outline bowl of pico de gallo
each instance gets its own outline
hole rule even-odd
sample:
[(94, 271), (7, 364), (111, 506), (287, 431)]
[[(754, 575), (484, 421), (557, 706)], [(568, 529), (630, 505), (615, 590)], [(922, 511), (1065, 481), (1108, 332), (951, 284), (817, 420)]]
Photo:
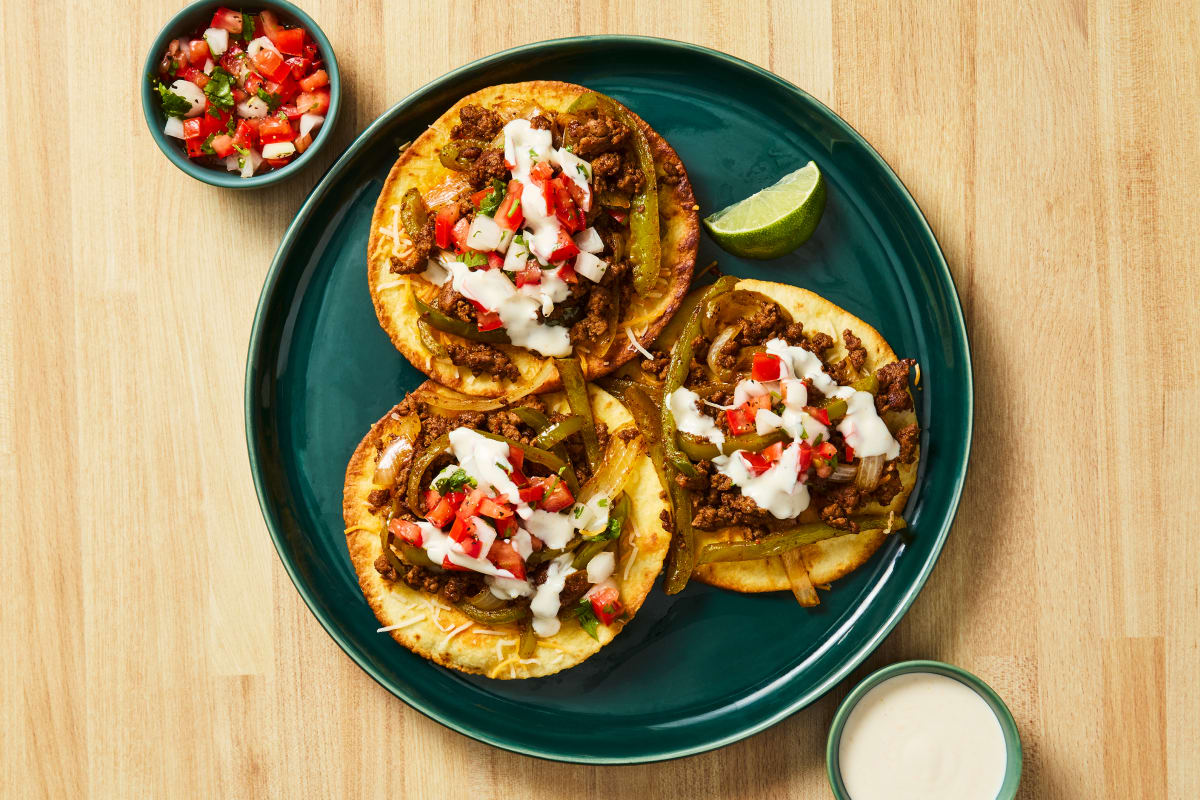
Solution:
[(260, 0), (251, 6), (226, 5), (202, 0), (185, 7), (163, 28), (152, 46), (145, 65), (141, 98), (146, 121), (157, 145), (173, 164), (197, 180), (224, 188), (251, 188), (276, 183), (298, 172), (328, 140), (340, 108), (340, 74), (330, 42), (311, 16), (284, 0)]

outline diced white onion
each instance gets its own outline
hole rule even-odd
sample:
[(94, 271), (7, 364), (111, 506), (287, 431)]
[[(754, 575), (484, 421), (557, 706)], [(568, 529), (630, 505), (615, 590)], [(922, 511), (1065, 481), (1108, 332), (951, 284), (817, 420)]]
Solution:
[(582, 252), (577, 256), (574, 268), (577, 273), (598, 284), (603, 278), (608, 266), (607, 262), (600, 259), (592, 253)]
[(616, 565), (614, 552), (604, 551), (595, 555), (587, 564), (587, 576), (590, 583), (597, 584), (602, 582), (609, 578), (613, 573)]
[(168, 117), (164, 127), (164, 134), (176, 138), (181, 139), (185, 139), (182, 120), (176, 117)]
[(211, 75), (214, 69), (215, 69), (215, 65), (211, 58), (206, 60), (203, 70), (204, 74)]
[(252, 176), (261, 164), (263, 159), (259, 152), (251, 147), (248, 158), (243, 158), (242, 165), (241, 177), (248, 178)]
[(177, 79), (170, 86), (171, 91), (182, 97), (190, 103), (191, 107), (184, 116), (189, 118), (194, 117), (203, 112), (207, 101), (203, 91), (196, 84), (184, 79)]
[(236, 108), (238, 116), (244, 118), (265, 118), (269, 112), (269, 106), (263, 99), (257, 96), (253, 96), (238, 104)]
[(325, 116), (306, 113), (300, 117), (299, 131), (301, 137), (305, 136), (322, 125), (325, 119)]
[(589, 227), (574, 235), (573, 239), (577, 247), (582, 251), (587, 253), (598, 254), (602, 252), (604, 248), (604, 244), (594, 227)]
[(514, 231), (502, 228), (501, 233), (500, 241), (496, 249), (499, 253), (506, 254), (509, 247), (515, 235)]
[(296, 152), (295, 143), (288, 141), (265, 144), (262, 149), (262, 155), (264, 159), (284, 158), (292, 156)]
[(482, 214), (477, 214), (469, 228), (466, 241), (466, 246), (477, 251), (488, 252), (496, 249), (500, 245), (501, 230), (493, 219)]
[(204, 33), (204, 38), (208, 45), (210, 51), (213, 55), (218, 57), (228, 50), (228, 40), (229, 32), (225, 29), (209, 27)]
[(234, 172), (238, 172), (242, 169), (239, 163), (239, 157), (236, 153), (228, 156), (223, 160), (227, 171)]
[(528, 249), (523, 240), (520, 242), (513, 242), (508, 248), (502, 269), (509, 272), (518, 272), (526, 267), (529, 257)]
[(278, 55), (280, 55), (279, 51), (267, 36), (261, 36), (249, 42), (246, 52), (251, 59), (264, 48), (273, 51)]

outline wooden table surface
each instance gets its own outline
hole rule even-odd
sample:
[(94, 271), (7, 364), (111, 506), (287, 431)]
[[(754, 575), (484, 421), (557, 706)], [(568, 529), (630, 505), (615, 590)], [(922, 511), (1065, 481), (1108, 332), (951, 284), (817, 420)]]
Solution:
[(859, 4), (741, 0), (656, 10), (650, 3), (473, 3), (305, 1), (337, 48), (346, 90), (342, 119), (319, 164), (288, 184), (251, 193), (221, 192), (184, 177), (159, 154), (146, 130), (135, 90), (149, 43), (178, 5), (169, 1), (96, 4), (0, 2), (0, 168), (4, 189), (0, 294), (0, 561), (9, 587), (0, 612), (0, 797), (669, 797), (826, 798), (823, 741), (835, 707), (854, 679), (767, 732), (717, 752), (660, 765), (606, 769), (552, 764), (495, 750), (449, 731), (394, 699), (341, 653), (303, 604), (274, 553), (254, 496), (243, 434), (242, 386), (249, 329), (266, 270), (284, 228), (325, 166), (369, 121), (424, 82), (487, 53), (536, 39), (596, 32), (648, 33), (712, 46), (765, 66), (816, 95), (868, 138), (912, 190), (942, 244), (959, 289), (974, 350), (977, 406), (973, 462), (957, 521), (937, 568), (909, 614), (853, 679), (894, 660), (928, 657), (960, 664), (987, 679), (1010, 703), (1025, 742), (1024, 798), (1200, 797), (1200, 561), (1185, 514), (1200, 494), (1197, 345), (1200, 95), (1200, 15), (1194, 2), (1063, 2)]

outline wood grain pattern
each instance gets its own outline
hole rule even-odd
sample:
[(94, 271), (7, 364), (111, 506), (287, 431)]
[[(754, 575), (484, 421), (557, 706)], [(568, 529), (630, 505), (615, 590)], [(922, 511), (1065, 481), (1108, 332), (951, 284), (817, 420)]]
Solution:
[[(0, 556), (9, 584), (0, 612), (0, 797), (270, 797), (274, 796), (824, 798), (823, 735), (849, 680), (813, 706), (749, 741), (680, 762), (632, 768), (565, 767), (500, 752), (450, 732), (397, 702), (346, 659), (303, 606), (270, 547), (252, 489), (242, 432), (242, 370), (254, 306), (275, 245), (305, 192), (360, 128), (408, 92), (461, 63), (531, 39), (600, 32), (646, 33), (706, 44), (763, 65), (804, 87), (862, 131), (908, 184), (944, 246), (965, 306), (978, 377), (975, 455), (961, 513), (940, 563), (911, 612), (855, 678), (884, 663), (913, 656), (945, 659), (976, 671), (1009, 698), (1027, 747), (1023, 798), (1200, 797), (1200, 590), (1188, 508), (1200, 494), (1198, 460), (1200, 249), (1200, 15), (1195, 2), (1046, 0), (1024, 3), (694, 2), (651, 11), (645, 3), (538, 0), (521, 4), (310, 0), (306, 5), (336, 44), (349, 89), (341, 123), (321, 162), (289, 185), (238, 195), (191, 182), (161, 158), (145, 129), (134, 90), (147, 46), (178, 4), (144, 0), (118, 5), (0, 0), (0, 172), (5, 192), (0, 221)], [(189, 244), (216, 218), (246, 221), (238, 252)]]

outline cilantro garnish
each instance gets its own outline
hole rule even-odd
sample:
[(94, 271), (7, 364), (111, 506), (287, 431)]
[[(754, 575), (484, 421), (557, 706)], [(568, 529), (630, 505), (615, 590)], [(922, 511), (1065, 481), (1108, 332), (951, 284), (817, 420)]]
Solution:
[(603, 508), (608, 505), (608, 498), (599, 498), (596, 503), (597, 507)]
[(210, 133), (201, 145), (201, 151), (207, 154), (212, 155), (216, 153), (212, 146), (212, 142), (215, 137), (215, 133)]
[(239, 153), (241, 157), (248, 158), (250, 154), (250, 149), (239, 144), (235, 141), (233, 144), (233, 148)]
[(462, 468), (458, 468), (455, 472), (448, 476), (435, 481), (433, 488), (441, 494), (445, 494), (452, 491), (457, 491), (468, 485), (475, 489), (478, 485), (476, 480), (468, 475)]
[(203, 90), (212, 105), (226, 109), (232, 109), (235, 103), (232, 90), (235, 80), (233, 75), (218, 66), (214, 68)]
[(258, 97), (268, 104), (268, 114), (273, 114), (281, 103), (281, 96), (269, 93), (265, 89), (260, 87), (256, 92)]
[(489, 193), (482, 198), (478, 207), (480, 214), (491, 217), (493, 216), (501, 203), (505, 194), (505, 184), (498, 179), (493, 179)]
[(538, 156), (536, 152), (533, 148), (530, 148), (529, 155), (531, 162), (535, 162), (538, 160)]
[(482, 253), (474, 251), (463, 254), (462, 263), (469, 267), (474, 267), (481, 266), (487, 262), (486, 256)]
[(156, 82), (155, 88), (160, 96), (163, 110), (167, 115), (182, 118), (187, 112), (191, 110), (191, 103), (186, 99), (172, 90), (161, 82)]
[(173, 59), (171, 59), (168, 66), (168, 73), (171, 77), (175, 77), (177, 73), (178, 67), (178, 63)]
[(590, 175), (588, 169), (586, 165), (582, 163), (576, 165), (577, 171), (583, 176), (585, 180), (590, 180)]
[(582, 629), (590, 636), (598, 641), (598, 629), (599, 621), (592, 608), (590, 601), (585, 598), (580, 600), (579, 604), (573, 611)]
[(242, 35), (243, 40), (248, 43), (254, 39), (255, 27), (254, 17), (243, 12), (241, 15), (243, 28)]
[(581, 504), (574, 509), (573, 513), (575, 518), (580, 518), (584, 509), (584, 508)]

